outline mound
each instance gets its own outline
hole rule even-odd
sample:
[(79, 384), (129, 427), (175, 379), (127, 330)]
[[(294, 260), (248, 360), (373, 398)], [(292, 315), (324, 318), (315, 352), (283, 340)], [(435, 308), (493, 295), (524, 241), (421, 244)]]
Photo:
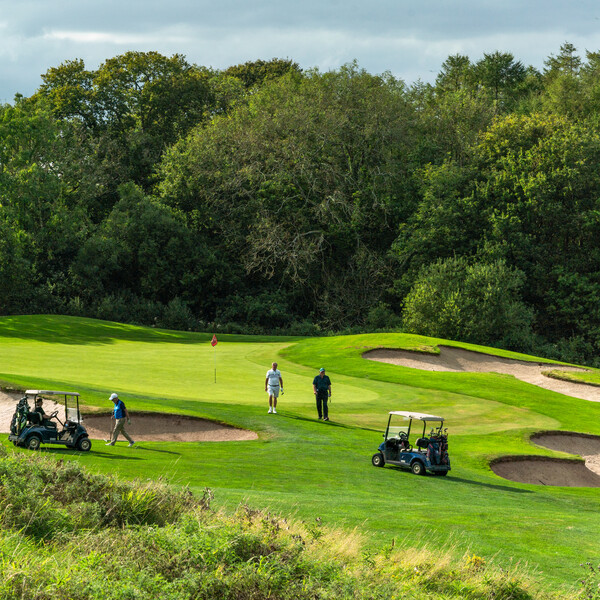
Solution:
[(548, 363), (536, 363), (500, 357), (453, 347), (439, 346), (440, 354), (432, 354), (384, 348), (371, 350), (364, 353), (362, 358), (413, 368), (434, 371), (459, 372), (493, 372), (512, 375), (525, 382), (570, 396), (596, 402), (600, 402), (600, 388), (583, 383), (569, 382), (548, 377), (542, 372), (558, 368), (562, 371), (586, 371), (584, 369)]
[(521, 456), (517, 457), (504, 457), (493, 462), (490, 466), (495, 474), (509, 480), (522, 483), (555, 486), (586, 487), (600, 487), (600, 476), (588, 469), (583, 461), (568, 459), (562, 459), (534, 456)]
[[(244, 441), (257, 439), (257, 433), (241, 429), (204, 419), (161, 413), (137, 413), (131, 412), (132, 424), (127, 426), (127, 430), (136, 441), (178, 441), (191, 442), (195, 441), (206, 442), (235, 441)], [(109, 437), (112, 424), (110, 413), (84, 416), (84, 424), (91, 439), (105, 439)], [(16, 402), (22, 397), (22, 393), (14, 392), (8, 393), (0, 392), (0, 433), (9, 433), (11, 419), (15, 409)], [(57, 409), (61, 417), (65, 408), (46, 399), (43, 406), (48, 414)]]

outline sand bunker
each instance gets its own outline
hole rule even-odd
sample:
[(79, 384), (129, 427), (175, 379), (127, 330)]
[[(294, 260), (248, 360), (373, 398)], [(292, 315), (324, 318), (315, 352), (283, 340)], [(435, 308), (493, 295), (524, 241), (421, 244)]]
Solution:
[[(131, 425), (125, 427), (135, 441), (174, 441), (197, 442), (244, 441), (257, 439), (257, 433), (233, 427), (208, 420), (170, 414), (154, 413), (138, 413), (131, 411)], [(84, 416), (84, 424), (91, 439), (103, 440), (109, 437), (112, 421), (109, 413)], [(16, 402), (22, 397), (21, 393), (8, 393), (0, 392), (0, 433), (9, 433), (11, 419), (15, 409)], [(48, 400), (44, 400), (44, 407), (46, 414), (58, 409), (61, 420), (65, 408)]]
[[(240, 429), (208, 420), (169, 414), (131, 412), (131, 424), (126, 426), (127, 431), (135, 441), (170, 441), (189, 442), (196, 441), (209, 442), (232, 441), (243, 441), (257, 439), (257, 434), (251, 431)], [(110, 413), (102, 415), (85, 415), (83, 423), (91, 439), (104, 439), (109, 437), (112, 421)]]
[(600, 476), (590, 470), (583, 461), (568, 459), (563, 459), (534, 456), (520, 456), (516, 457), (504, 457), (493, 462), (490, 466), (496, 475), (512, 481), (531, 484), (555, 486), (588, 487), (600, 487)]
[(573, 432), (559, 431), (549, 431), (535, 434), (529, 439), (535, 444), (553, 450), (581, 456), (585, 461), (578, 460), (530, 456), (504, 457), (495, 461), (490, 465), (494, 473), (506, 479), (523, 483), (538, 484), (555, 486), (592, 487), (600, 487), (600, 436)]
[(583, 383), (569, 382), (547, 377), (542, 372), (557, 369), (564, 371), (585, 371), (585, 369), (550, 363), (535, 363), (499, 357), (453, 347), (439, 346), (440, 355), (391, 349), (376, 349), (365, 352), (362, 356), (366, 359), (424, 370), (454, 372), (493, 372), (512, 375), (525, 382), (570, 396), (600, 403), (600, 388)]
[(564, 431), (550, 431), (535, 434), (530, 438), (533, 443), (540, 446), (557, 451), (578, 455), (583, 457), (596, 455), (600, 455), (600, 436)]

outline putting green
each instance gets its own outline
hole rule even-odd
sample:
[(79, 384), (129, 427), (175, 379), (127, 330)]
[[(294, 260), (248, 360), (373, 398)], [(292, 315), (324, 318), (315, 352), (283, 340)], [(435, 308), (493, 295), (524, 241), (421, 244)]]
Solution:
[[(375, 546), (389, 544), (391, 539), (408, 547), (426, 545), (473, 552), (504, 565), (522, 560), (540, 571), (539, 576), (553, 585), (575, 585), (580, 563), (596, 557), (598, 517), (597, 490), (586, 488), (549, 488), (506, 481), (493, 474), (488, 461), (506, 454), (533, 454), (560, 457), (565, 455), (529, 444), (529, 436), (537, 431), (564, 429), (599, 435), (598, 404), (566, 397), (519, 381), (510, 376), (484, 373), (432, 373), (363, 360), (361, 353), (371, 347), (424, 348), (443, 341), (399, 334), (371, 335), (309, 339), (220, 335), (216, 350), (209, 345), (212, 334), (171, 332), (68, 317), (0, 317), (0, 380), (24, 388), (69, 388), (80, 392), (88, 406), (109, 409), (108, 394), (117, 390), (131, 411), (172, 412), (210, 418), (256, 431), (260, 439), (247, 442), (194, 443), (146, 442), (135, 448), (94, 446), (92, 453), (81, 455), (58, 449), (45, 450), (49, 454), (80, 461), (95, 470), (143, 478), (165, 477), (176, 484), (189, 484), (193, 489), (214, 488), (218, 503), (232, 507), (244, 501), (308, 519), (318, 516), (329, 525), (361, 528)], [(392, 468), (374, 469), (369, 460), (379, 443), (389, 410), (410, 410), (443, 414), (447, 421), (453, 470), (447, 478), (419, 477)], [(326, 366), (333, 383), (331, 423), (317, 422), (311, 382), (319, 366)], [(285, 384), (276, 415), (267, 415), (264, 375), (273, 360), (278, 360)], [(214, 384), (215, 356), (218, 380)]]

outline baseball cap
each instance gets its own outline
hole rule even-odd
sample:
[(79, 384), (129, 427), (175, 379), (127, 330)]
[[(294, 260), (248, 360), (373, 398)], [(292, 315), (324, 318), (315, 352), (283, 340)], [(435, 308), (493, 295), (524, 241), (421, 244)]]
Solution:
[(109, 398), (109, 400), (114, 401), (112, 400), (118, 399), (118, 395), (115, 393), (113, 393)]
[(320, 368), (319, 371), (319, 372), (323, 372), (326, 370), (324, 368)]

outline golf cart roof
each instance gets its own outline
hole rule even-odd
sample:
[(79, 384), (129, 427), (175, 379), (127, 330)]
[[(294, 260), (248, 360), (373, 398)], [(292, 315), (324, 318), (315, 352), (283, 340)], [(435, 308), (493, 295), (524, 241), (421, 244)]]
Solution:
[(28, 395), (63, 395), (80, 396), (80, 394), (76, 392), (55, 391), (49, 390), (26, 390), (25, 394)]
[(444, 418), (442, 417), (421, 413), (405, 411), (390, 411), (389, 414), (401, 416), (410, 419), (415, 419), (423, 421), (438, 421), (443, 422)]

